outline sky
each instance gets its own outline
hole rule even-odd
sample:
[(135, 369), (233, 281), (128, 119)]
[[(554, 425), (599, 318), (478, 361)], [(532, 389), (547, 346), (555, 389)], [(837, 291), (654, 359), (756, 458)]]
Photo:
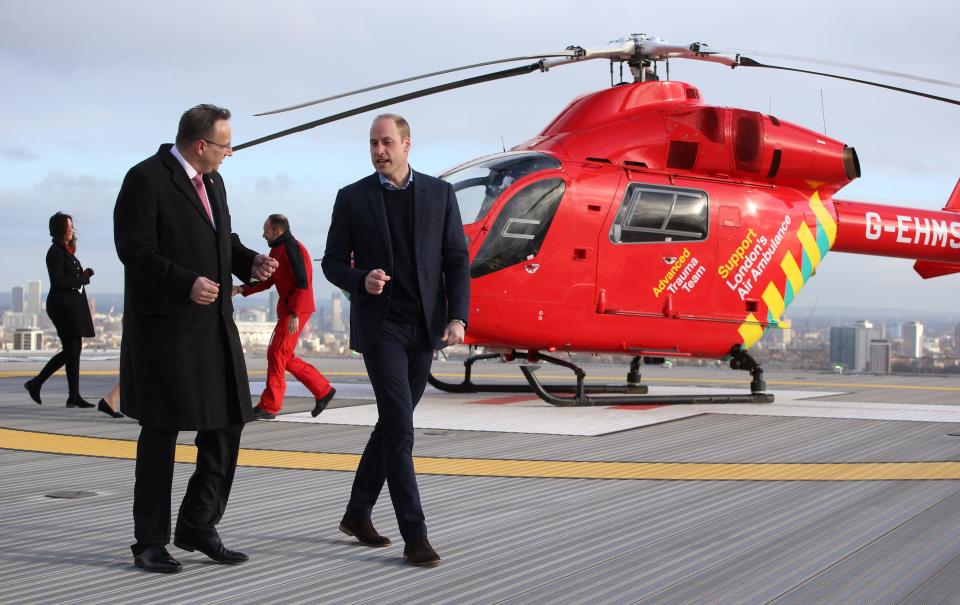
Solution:
[[(494, 59), (561, 50), (570, 45), (598, 47), (633, 33), (647, 33), (679, 45), (699, 41), (721, 48), (748, 49), (868, 66), (950, 81), (960, 81), (954, 42), (960, 11), (951, 1), (888, 2), (693, 0), (681, 3), (542, 1), (431, 2), (414, 0), (392, 6), (363, 0), (333, 3), (299, 0), (272, 3), (244, 0), (223, 3), (102, 1), (0, 0), (0, 239), (0, 291), (39, 277), (48, 286), (43, 258), (48, 245), (47, 218), (59, 209), (73, 215), (79, 238), (78, 258), (96, 271), (89, 293), (122, 291), (122, 269), (112, 245), (112, 208), (126, 170), (173, 139), (181, 112), (205, 101), (231, 109), (234, 144), (418, 88), (411, 84), (274, 116), (254, 117), (254, 113), (422, 73)], [(762, 111), (827, 134), (857, 148), (864, 176), (838, 193), (838, 198), (929, 209), (941, 209), (960, 176), (960, 107), (837, 81), (772, 71), (673, 61), (670, 77), (695, 84), (708, 104)], [(290, 217), (293, 232), (317, 259), (322, 255), (335, 191), (371, 172), (367, 144), (369, 113), (238, 152), (222, 166), (235, 231), (250, 248), (267, 249), (260, 236), (264, 217), (278, 211)], [(609, 86), (609, 63), (595, 60), (407, 102), (387, 109), (406, 115), (413, 128), (411, 166), (431, 175), (473, 158), (516, 145), (539, 133), (575, 96)], [(856, 307), (955, 312), (960, 275), (923, 281), (913, 271), (911, 261), (831, 253), (793, 304), (799, 307)], [(960, 89), (871, 76), (867, 77), (958, 99)], [(821, 70), (829, 69), (756, 55), (759, 60)], [(318, 273), (315, 288), (320, 296), (333, 290)]]

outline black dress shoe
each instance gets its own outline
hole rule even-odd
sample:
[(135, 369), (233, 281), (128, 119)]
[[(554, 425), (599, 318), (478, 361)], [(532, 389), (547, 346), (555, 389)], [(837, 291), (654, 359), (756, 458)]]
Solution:
[(113, 411), (113, 409), (106, 403), (105, 399), (101, 398), (97, 405), (97, 410), (102, 412), (114, 418), (123, 418), (124, 416), (122, 413)]
[(91, 408), (95, 405), (89, 402), (88, 402), (78, 395), (77, 397), (68, 399), (66, 403), (66, 407), (71, 408)]
[(426, 538), (421, 538), (412, 542), (406, 542), (404, 550), (404, 557), (410, 564), (415, 566), (430, 567), (438, 565), (441, 561), (440, 557), (431, 546)]
[(316, 417), (324, 410), (335, 395), (336, 389), (331, 386), (330, 390), (323, 397), (316, 399), (315, 407), (311, 412), (312, 417)]
[(390, 539), (378, 533), (374, 527), (370, 519), (361, 519), (345, 513), (339, 526), (339, 530), (344, 533), (355, 538), (363, 544), (374, 547), (384, 547), (391, 544)]
[(175, 537), (174, 541), (174, 545), (180, 549), (192, 552), (199, 551), (218, 563), (227, 564), (235, 564), (246, 562), (249, 558), (246, 554), (228, 549), (223, 544), (221, 540), (218, 536), (203, 538), (191, 538)]
[(154, 545), (148, 547), (139, 554), (134, 557), (134, 564), (138, 567), (150, 572), (161, 573), (173, 573), (180, 572), (182, 568), (181, 564), (169, 554), (165, 547), (160, 545)]
[(253, 416), (254, 420), (270, 420), (275, 418), (276, 414), (267, 411), (258, 406), (253, 408)]
[(35, 379), (32, 379), (24, 383), (24, 387), (28, 392), (30, 398), (38, 404), (42, 404), (40, 396), (40, 391), (41, 385), (35, 382)]

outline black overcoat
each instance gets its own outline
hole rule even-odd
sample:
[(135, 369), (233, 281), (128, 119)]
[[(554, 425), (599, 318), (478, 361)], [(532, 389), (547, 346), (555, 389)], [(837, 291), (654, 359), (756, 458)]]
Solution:
[(62, 246), (54, 244), (47, 251), (46, 262), (50, 283), (50, 287), (46, 301), (46, 310), (60, 337), (93, 337), (95, 333), (87, 298), (83, 287), (91, 281), (84, 273), (82, 265), (74, 255)]
[[(322, 267), (324, 274), (329, 281), (350, 294), (350, 347), (361, 353), (367, 351), (379, 335), (390, 304), (390, 283), (381, 295), (373, 296), (366, 293), (363, 281), (367, 273), (379, 268), (393, 275), (393, 252), (379, 176), (375, 173), (340, 190), (335, 201)], [(434, 348), (442, 349), (445, 345), (440, 339), (449, 320), (454, 318), (466, 320), (468, 316), (470, 283), (468, 251), (455, 193), (448, 182), (414, 171), (413, 188), (414, 255), (425, 321)]]
[[(125, 280), (123, 330), (120, 367), (121, 412), (138, 420), (142, 426), (165, 430), (209, 430), (252, 420), (252, 406), (246, 368), (230, 295), (233, 274), (248, 282), (256, 252), (246, 248), (232, 231), (223, 179), (216, 171), (203, 177), (216, 222), (215, 229), (186, 173), (166, 143), (154, 155), (130, 169), (123, 182), (114, 211), (114, 237), (118, 255), (124, 266)], [(220, 297), (210, 305), (197, 305), (188, 299), (196, 277), (203, 276), (220, 284)]]

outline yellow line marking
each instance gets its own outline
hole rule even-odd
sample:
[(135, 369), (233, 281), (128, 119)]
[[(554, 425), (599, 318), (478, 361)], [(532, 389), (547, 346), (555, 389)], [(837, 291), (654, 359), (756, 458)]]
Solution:
[[(844, 481), (955, 480), (960, 479), (960, 461), (854, 463), (677, 463), (655, 462), (604, 462), (414, 457), (416, 471), (421, 474), (452, 476), (484, 476), (530, 478), (735, 481)], [(125, 459), (135, 459), (136, 441), (53, 434), (7, 429), (0, 429), (0, 449)], [(240, 449), (238, 464), (247, 467), (354, 472), (359, 461), (359, 455), (275, 450)], [(197, 450), (191, 445), (177, 445), (176, 462), (195, 463)]]
[[(766, 379), (768, 385), (826, 387), (846, 389), (862, 389), (949, 392), (960, 393), (960, 386), (909, 385), (905, 384), (849, 383), (842, 382), (775, 379)], [(741, 385), (750, 383), (750, 377), (738, 378), (692, 378), (655, 376), (643, 378), (647, 384), (694, 384), (698, 385), (727, 384)], [(519, 371), (515, 373), (471, 373), (471, 379), (518, 379)], [(618, 375), (589, 375), (585, 378), (587, 382), (623, 382), (625, 374)], [(349, 371), (331, 371), (322, 373), (329, 376), (367, 379), (367, 372)], [(17, 371), (0, 371), (0, 378), (31, 378), (36, 375), (35, 371)], [(118, 376), (118, 370), (82, 370), (81, 376)], [(443, 378), (462, 379), (464, 374), (453, 372), (433, 372), (434, 377)], [(247, 372), (251, 376), (266, 376), (266, 370), (256, 370)], [(541, 374), (552, 379), (564, 378), (564, 376), (549, 374)]]

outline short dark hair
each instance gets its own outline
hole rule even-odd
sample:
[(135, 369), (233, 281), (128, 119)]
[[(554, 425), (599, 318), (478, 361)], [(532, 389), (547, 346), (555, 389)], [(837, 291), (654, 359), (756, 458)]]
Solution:
[(72, 220), (72, 216), (59, 211), (49, 218), (49, 233), (54, 243), (62, 244), (67, 231), (67, 221)]
[(281, 228), (285, 231), (289, 231), (290, 228), (288, 219), (282, 214), (271, 214), (267, 220), (272, 227), (277, 228)]
[(180, 119), (176, 140), (177, 145), (189, 144), (193, 141), (209, 137), (213, 130), (214, 124), (219, 120), (230, 120), (231, 114), (228, 109), (209, 104), (200, 104), (184, 112)]
[(401, 116), (397, 114), (387, 113), (378, 115), (374, 120), (374, 122), (381, 119), (389, 119), (394, 122), (402, 139), (410, 139), (411, 135), (409, 123)]

